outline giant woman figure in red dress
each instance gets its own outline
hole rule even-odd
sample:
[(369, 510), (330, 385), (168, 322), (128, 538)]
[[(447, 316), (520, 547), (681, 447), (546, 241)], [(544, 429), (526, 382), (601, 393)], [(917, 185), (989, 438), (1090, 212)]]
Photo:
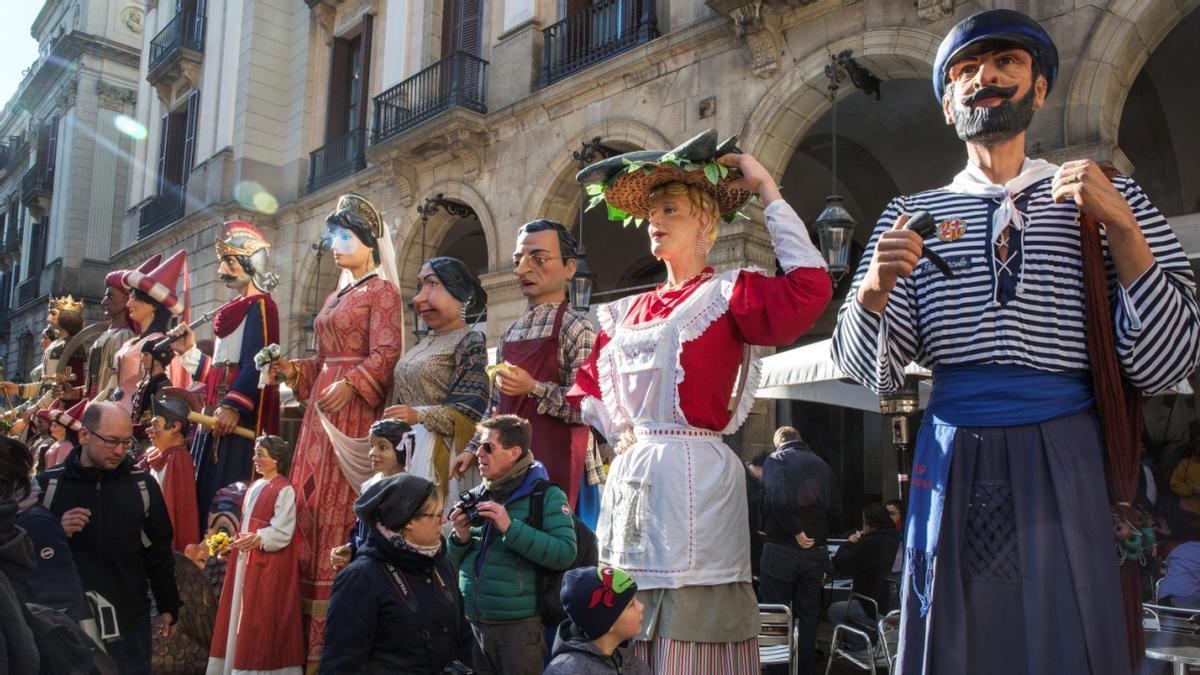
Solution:
[[(638, 595), (645, 606), (643, 629), (634, 646), (656, 673), (730, 675), (759, 672), (757, 602), (751, 584), (744, 468), (721, 436), (734, 433), (748, 415), (758, 383), (760, 346), (789, 345), (806, 332), (821, 314), (833, 292), (823, 259), (811, 242), (802, 221), (782, 198), (774, 180), (754, 158), (737, 153), (731, 141), (718, 146), (712, 129), (671, 152), (639, 152), (607, 160), (582, 171), (579, 180), (604, 187), (588, 191), (603, 196), (613, 217), (616, 211), (647, 220), (652, 254), (666, 263), (667, 281), (656, 289), (597, 307), (601, 330), (588, 363), (580, 371), (570, 397), (581, 406), (582, 418), (612, 440), (620, 439), (602, 497), (597, 531), (601, 561), (626, 569), (638, 582)], [(753, 193), (759, 194), (782, 275), (773, 277), (747, 268), (717, 272), (705, 263), (722, 217), (731, 218)]]
[(351, 194), (342, 196), (335, 211), (327, 217), (328, 236), (335, 263), (344, 272), (338, 289), (329, 296), (314, 322), (318, 350), (314, 357), (278, 362), (271, 369), (286, 380), (298, 399), (307, 401), (290, 477), (296, 491), (302, 609), (304, 615), (309, 669), (314, 671), (320, 657), (329, 598), (335, 574), (328, 551), (345, 542), (355, 523), (353, 505), (358, 487), (372, 473), (365, 447), (370, 424), (381, 417), (392, 383), (393, 368), (401, 353), (403, 332), (402, 299), (394, 281), (383, 279), (376, 267), (392, 262), (389, 234), (377, 209), (363, 197)]

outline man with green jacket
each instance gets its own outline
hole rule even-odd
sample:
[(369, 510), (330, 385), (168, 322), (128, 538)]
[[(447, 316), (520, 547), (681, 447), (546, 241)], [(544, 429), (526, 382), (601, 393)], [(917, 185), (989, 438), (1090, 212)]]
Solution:
[[(531, 495), (539, 484), (547, 482), (547, 472), (530, 451), (530, 422), (514, 415), (501, 415), (479, 423), (480, 440), (475, 452), (484, 483), (470, 492), (477, 500), (473, 508), (456, 508), (449, 514), (455, 530), (449, 540), (448, 556), (457, 569), (467, 617), (474, 633), (474, 669), (480, 674), (535, 675), (542, 673), (546, 649), (538, 603), (538, 571), (566, 569), (576, 557), (575, 529), (565, 493), (555, 485), (543, 485), (541, 530), (529, 524)], [(473, 523), (470, 513), (474, 509), (478, 513)]]

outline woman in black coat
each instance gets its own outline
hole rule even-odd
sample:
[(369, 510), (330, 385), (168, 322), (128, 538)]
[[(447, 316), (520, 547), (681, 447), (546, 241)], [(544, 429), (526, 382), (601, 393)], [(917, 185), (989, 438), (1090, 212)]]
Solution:
[(469, 659), (471, 634), (457, 582), (457, 575), (445, 556), (445, 546), (441, 537), (442, 503), (434, 483), (410, 474), (400, 474), (376, 483), (354, 502), (358, 518), (370, 526), (367, 542), (350, 565), (337, 575), (333, 585), (320, 667), (321, 674), (364, 673), (441, 673), (448, 664)]

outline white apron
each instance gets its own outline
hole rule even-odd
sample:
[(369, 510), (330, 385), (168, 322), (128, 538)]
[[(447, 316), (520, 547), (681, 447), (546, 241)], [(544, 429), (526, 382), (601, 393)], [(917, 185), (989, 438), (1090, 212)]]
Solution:
[(665, 318), (631, 326), (621, 325), (635, 298), (626, 298), (598, 308), (601, 326), (611, 340), (596, 361), (603, 401), (585, 399), (584, 418), (614, 441), (624, 431), (633, 427), (637, 442), (613, 462), (602, 497), (598, 533), (601, 560), (626, 570), (637, 580), (640, 589), (675, 588), (751, 581), (744, 469), (738, 456), (722, 442), (721, 435), (731, 433), (742, 424), (752, 405), (759, 374), (758, 349), (744, 345), (742, 365), (734, 393), (738, 398), (731, 421), (721, 432), (691, 427), (679, 405), (678, 386), (686, 377), (679, 362), (682, 346), (697, 337), (726, 312), (739, 269), (711, 278)]

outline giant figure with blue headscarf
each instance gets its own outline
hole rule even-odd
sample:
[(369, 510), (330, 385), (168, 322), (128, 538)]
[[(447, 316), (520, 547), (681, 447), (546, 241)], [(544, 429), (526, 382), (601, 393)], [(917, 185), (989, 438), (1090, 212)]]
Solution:
[[(953, 28), (938, 49), (933, 76), (934, 93), (967, 150), (969, 162), (948, 186), (893, 199), (878, 221), (840, 314), (833, 341), (833, 358), (850, 376), (878, 393), (896, 392), (904, 383), (904, 368), (912, 359), (933, 370), (933, 389), (917, 441), (906, 532), (899, 673), (1129, 673), (1131, 668), (1091, 366), (1085, 300), (1081, 221), (1100, 223), (1102, 263), (1111, 311), (1112, 347), (1121, 378), (1140, 393), (1156, 394), (1189, 375), (1200, 357), (1200, 318), (1191, 266), (1166, 221), (1134, 180), (1120, 175), (1110, 179), (1091, 159), (1056, 164), (1025, 157), (1025, 130), (1055, 84), (1058, 51), (1041, 24), (1012, 10), (990, 10), (968, 17)], [(933, 215), (927, 238), (903, 226), (919, 210)], [(947, 265), (932, 264), (925, 252), (937, 253)]]

